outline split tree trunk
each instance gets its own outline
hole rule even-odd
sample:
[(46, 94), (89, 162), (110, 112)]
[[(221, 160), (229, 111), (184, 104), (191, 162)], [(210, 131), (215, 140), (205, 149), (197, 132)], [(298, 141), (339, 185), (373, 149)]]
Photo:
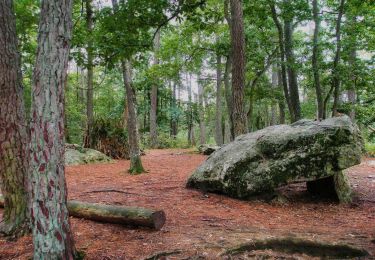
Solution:
[[(154, 83), (152, 86), (151, 93), (151, 97), (150, 118), (150, 142), (151, 148), (156, 148), (158, 144), (157, 143), (157, 111), (158, 89), (158, 85), (157, 83), (158, 79), (154, 79)], [(160, 29), (155, 36), (154, 45), (154, 58), (153, 65), (155, 66), (159, 64), (159, 60), (158, 55), (157, 57), (160, 47)]]
[(247, 118), (244, 105), (245, 85), (245, 35), (244, 30), (243, 9), (241, 0), (230, 0), (231, 18), (230, 30), (231, 40), (231, 51), (233, 60), (232, 69), (232, 83), (233, 121), (233, 125), (234, 133), (235, 137), (247, 133)]
[(128, 120), (127, 124), (128, 128), (129, 152), (130, 160), (130, 167), (129, 172), (133, 174), (139, 174), (145, 171), (142, 164), (141, 159), (141, 154), (139, 146), (139, 137), (137, 123), (136, 102), (136, 98), (135, 91), (132, 84), (132, 71), (131, 62), (128, 60), (122, 62), (123, 78), (126, 92), (127, 102), (126, 101), (128, 112)]
[[(93, 123), (94, 119), (93, 112), (93, 50), (92, 41), (93, 40), (89, 39), (87, 43), (87, 49), (86, 47), (87, 57), (87, 97), (86, 110), (87, 122), (86, 129), (84, 146), (88, 148), (93, 148), (92, 133)], [(93, 28), (93, 19), (92, 0), (86, 0), (86, 27), (90, 39), (92, 36)]]
[[(284, 32), (285, 48), (285, 52), (287, 63), (287, 68), (289, 85), (290, 99), (291, 105), (293, 112), (294, 117), (292, 122), (297, 121), (301, 119), (301, 110), (299, 96), (299, 91), (298, 87), (297, 76), (294, 52), (293, 47), (293, 30), (292, 19), (284, 19)], [(284, 0), (284, 4), (290, 5), (290, 0)]]
[(324, 115), (324, 111), (323, 98), (321, 86), (320, 81), (319, 58), (320, 56), (319, 39), (320, 27), (321, 19), (319, 15), (319, 13), (318, 0), (313, 0), (313, 15), (315, 24), (313, 42), (313, 48), (312, 63), (314, 79), (314, 84), (316, 92), (317, 104), (317, 112), (318, 120), (319, 120), (323, 119)]
[(43, 0), (41, 6), (38, 41), (38, 48), (33, 80), (32, 95), (32, 110), (30, 156), (30, 169), (31, 202), (30, 213), (33, 226), (34, 259), (74, 259), (76, 255), (73, 238), (70, 228), (67, 205), (67, 192), (65, 179), (64, 152), (64, 89), (67, 78), (67, 72), (72, 26), (72, 0), (57, 0), (53, 1)]
[(20, 60), (16, 32), (16, 23), (12, 0), (5, 0), (0, 2), (0, 94), (0, 179), (1, 189), (4, 194), (5, 199), (5, 210), (3, 216), (3, 220), (0, 226), (0, 232), (8, 236), (18, 237), (28, 232), (27, 198), (26, 185), (27, 178), (28, 156), (27, 145), (28, 141), (27, 128), (25, 117), (22, 80)]
[(327, 116), (327, 107), (333, 91), (334, 91), (334, 102), (332, 110), (333, 111), (333, 115), (336, 115), (339, 98), (340, 89), (339, 88), (340, 84), (340, 80), (339, 76), (338, 67), (341, 57), (341, 23), (344, 10), (345, 0), (341, 0), (340, 3), (339, 12), (338, 17), (336, 23), (336, 49), (335, 56), (332, 69), (332, 74), (331, 87), (324, 100), (323, 118), (324, 120)]
[[(77, 201), (69, 201), (67, 204), (68, 210), (70, 215), (75, 217), (108, 223), (122, 224), (127, 225), (148, 227), (153, 229), (160, 230), (164, 225), (166, 220), (166, 216), (163, 210), (153, 210), (145, 208), (137, 207), (114, 206), (110, 205), (106, 205), (94, 203), (88, 203)], [(4, 198), (0, 193), (0, 207), (4, 207)]]
[(281, 67), (280, 76), (281, 74), (280, 80), (281, 80), (285, 98), (288, 108), (290, 115), (291, 121), (295, 121), (295, 117), (293, 108), (291, 103), (289, 89), (288, 85), (287, 72), (285, 58), (284, 32), (283, 26), (281, 24), (277, 16), (276, 8), (274, 3), (271, 1), (269, 1), (272, 17), (278, 32), (279, 53), (280, 55), (280, 69)]
[(216, 75), (216, 110), (215, 131), (215, 140), (217, 145), (219, 146), (223, 145), (224, 140), (223, 139), (223, 131), (222, 110), (222, 100), (221, 102), (222, 94), (222, 63), (220, 54), (217, 54)]

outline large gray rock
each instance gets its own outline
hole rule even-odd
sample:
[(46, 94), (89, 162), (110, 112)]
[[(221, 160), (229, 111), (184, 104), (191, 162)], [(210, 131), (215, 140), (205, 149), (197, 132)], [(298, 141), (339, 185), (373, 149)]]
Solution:
[(76, 145), (67, 144), (65, 148), (65, 165), (76, 165), (94, 163), (99, 163), (110, 162), (111, 158), (100, 152), (92, 149), (84, 148), (80, 147)]
[[(312, 181), (333, 176), (335, 192), (340, 201), (345, 202), (350, 201), (351, 190), (347, 179), (342, 171), (347, 168), (360, 163), (363, 146), (363, 142), (357, 126), (350, 121), (349, 116), (331, 118), (320, 122), (316, 121), (302, 120), (290, 125), (284, 125), (272, 126), (256, 132), (240, 136), (211, 155), (192, 175), (188, 180), (187, 187), (196, 188), (211, 192), (223, 193), (236, 198), (246, 199), (256, 195), (271, 194), (275, 188), (294, 180), (301, 180)], [(324, 189), (328, 187), (320, 187)]]

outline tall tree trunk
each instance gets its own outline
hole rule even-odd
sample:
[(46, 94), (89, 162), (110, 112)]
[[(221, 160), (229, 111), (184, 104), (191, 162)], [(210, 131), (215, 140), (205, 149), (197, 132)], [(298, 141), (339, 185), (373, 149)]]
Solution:
[(72, 259), (76, 257), (76, 252), (70, 226), (67, 205), (67, 192), (65, 178), (64, 155), (64, 88), (67, 78), (67, 72), (72, 26), (72, 0), (57, 0), (53, 1), (43, 0), (41, 4), (37, 56), (35, 65), (32, 92), (32, 112), (30, 154), (31, 176), (31, 202), (30, 213), (33, 226), (34, 259)]
[(232, 63), (232, 59), (230, 53), (227, 59), (225, 69), (224, 80), (225, 94), (226, 102), (228, 113), (229, 121), (230, 137), (230, 141), (233, 141), (235, 137), (234, 135), (233, 122), (233, 112), (232, 91), (230, 81), (230, 75)]
[[(130, 164), (129, 173), (134, 174), (139, 174), (145, 171), (142, 164), (141, 159), (141, 152), (139, 146), (139, 135), (137, 123), (136, 100), (136, 95), (135, 90), (132, 83), (132, 66), (130, 60), (121, 60), (121, 66), (126, 96), (126, 107), (127, 115), (125, 112), (127, 122), (128, 136), (129, 148)], [(117, 0), (112, 0), (112, 3), (114, 11), (117, 11), (119, 7)]]
[(356, 63), (357, 55), (357, 48), (356, 46), (357, 42), (357, 38), (355, 30), (357, 21), (357, 17), (353, 16), (351, 20), (351, 25), (353, 32), (352, 31), (351, 47), (349, 59), (349, 64), (351, 71), (350, 79), (351, 83), (349, 88), (347, 92), (348, 96), (348, 100), (351, 106), (350, 108), (349, 115), (352, 121), (354, 121), (356, 116), (355, 107), (357, 97), (356, 96), (356, 83), (357, 77), (356, 73), (357, 67)]
[(177, 133), (177, 120), (178, 122), (177, 113), (177, 95), (176, 90), (177, 86), (177, 82), (174, 82), (172, 88), (172, 112), (173, 110), (171, 117), (171, 136), (175, 139), (176, 139)]
[(337, 112), (337, 108), (339, 100), (340, 88), (339, 90), (340, 84), (340, 80), (339, 76), (338, 67), (341, 57), (341, 23), (344, 10), (345, 0), (340, 0), (340, 4), (338, 16), (336, 23), (336, 49), (335, 56), (332, 69), (332, 74), (331, 87), (325, 98), (324, 103), (324, 111), (323, 117), (324, 119), (328, 116), (326, 115), (327, 111), (327, 106), (333, 91), (334, 91), (334, 102), (332, 110), (334, 116)]
[(230, 0), (231, 18), (230, 30), (231, 40), (231, 51), (233, 60), (232, 69), (232, 87), (233, 117), (233, 125), (234, 133), (235, 137), (236, 137), (247, 132), (247, 119), (245, 111), (244, 103), (245, 85), (245, 39), (244, 26), (243, 15), (242, 0)]
[(87, 120), (86, 131), (85, 135), (84, 146), (89, 148), (93, 148), (92, 131), (93, 123), (94, 119), (93, 114), (93, 48), (91, 39), (93, 30), (93, 17), (92, 0), (86, 0), (86, 28), (89, 36), (89, 40), (87, 42), (86, 53), (87, 51), (87, 95), (86, 112)]
[(203, 92), (203, 88), (202, 83), (199, 76), (198, 77), (198, 104), (199, 118), (200, 136), (200, 144), (205, 144), (206, 142), (206, 135), (205, 116), (205, 110), (204, 106), (203, 97), (204, 93)]
[(313, 15), (315, 24), (313, 42), (313, 48), (312, 63), (314, 79), (314, 84), (316, 92), (317, 104), (317, 110), (318, 120), (319, 120), (323, 119), (324, 113), (323, 98), (321, 86), (320, 81), (319, 58), (321, 54), (319, 46), (319, 39), (320, 27), (321, 19), (319, 13), (318, 0), (313, 0)]
[[(278, 87), (278, 71), (277, 64), (273, 64), (272, 69), (272, 87), (275, 91)], [(271, 110), (271, 116), (270, 125), (276, 125), (277, 123), (277, 112), (276, 101), (272, 101)]]
[(215, 140), (217, 145), (220, 146), (224, 143), (223, 137), (223, 133), (222, 108), (222, 103), (221, 99), (222, 95), (222, 63), (220, 54), (217, 54), (216, 75), (216, 109), (215, 130)]
[[(294, 54), (293, 47), (293, 32), (292, 19), (286, 18), (284, 21), (284, 28), (285, 48), (285, 52), (287, 63), (287, 68), (289, 85), (290, 99), (291, 104), (293, 111), (294, 117), (292, 122), (297, 121), (301, 118), (301, 110), (299, 96), (299, 91), (298, 87), (296, 67)], [(291, 0), (284, 0), (285, 4), (290, 4), (289, 1)]]
[(333, 77), (332, 83), (334, 90), (334, 101), (332, 109), (332, 114), (333, 116), (337, 115), (338, 111), (337, 111), (340, 100), (340, 87), (341, 83), (338, 68), (341, 57), (341, 23), (342, 17), (344, 10), (345, 1), (341, 0), (340, 4), (339, 17), (337, 23), (336, 32), (338, 33), (336, 34), (337, 40), (337, 51), (334, 64)]
[(283, 26), (281, 24), (277, 16), (276, 8), (274, 3), (271, 1), (269, 1), (272, 17), (278, 32), (278, 42), (279, 46), (280, 62), (280, 69), (281, 67), (280, 75), (280, 79), (282, 83), (283, 90), (285, 99), (287, 104), (291, 119), (291, 121), (295, 121), (294, 109), (293, 108), (291, 103), (288, 84), (287, 73), (285, 58), (284, 32)]
[[(280, 113), (279, 122), (281, 124), (285, 124), (285, 97), (281, 98), (280, 97), (279, 104), (279, 109)], [(281, 91), (283, 91), (283, 87), (282, 76), (280, 66), (278, 66), (278, 86)]]
[(28, 160), (28, 152), (27, 145), (28, 141), (27, 128), (25, 117), (21, 69), (16, 32), (16, 24), (12, 0), (5, 0), (0, 2), (0, 108), (0, 180), (1, 188), (5, 201), (5, 210), (3, 214), (3, 220), (0, 226), (0, 232), (8, 236), (18, 237), (28, 232), (27, 195), (26, 189)]
[[(157, 111), (158, 89), (158, 82), (157, 84), (158, 79), (154, 79), (154, 84), (152, 85), (151, 94), (151, 99), (150, 120), (150, 140), (151, 148), (156, 148), (157, 146)], [(159, 53), (160, 45), (160, 30), (159, 30), (156, 35), (154, 41), (154, 56), (153, 65), (155, 66), (159, 64), (158, 51)]]
[(128, 110), (128, 123), (127, 121), (128, 129), (129, 148), (130, 162), (130, 167), (129, 172), (133, 174), (139, 174), (145, 172), (141, 160), (141, 154), (139, 146), (139, 136), (137, 124), (136, 101), (136, 97), (134, 88), (132, 84), (132, 69), (131, 62), (128, 60), (122, 62), (123, 78), (126, 92), (127, 102), (126, 102)]
[(191, 74), (189, 78), (189, 74), (186, 74), (187, 87), (188, 93), (188, 114), (187, 118), (188, 132), (188, 145), (191, 146), (192, 146), (194, 142), (193, 123), (193, 118), (192, 99), (192, 93), (191, 78)]

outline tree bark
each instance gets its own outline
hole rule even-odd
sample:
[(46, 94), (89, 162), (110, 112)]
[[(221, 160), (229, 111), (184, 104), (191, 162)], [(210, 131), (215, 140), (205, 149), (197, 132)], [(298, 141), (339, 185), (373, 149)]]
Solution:
[[(157, 143), (157, 109), (158, 91), (158, 87), (157, 80), (159, 79), (154, 79), (155, 81), (153, 85), (152, 84), (151, 95), (151, 99), (150, 120), (150, 142), (151, 148), (156, 148), (158, 144)], [(159, 60), (158, 55), (157, 57), (160, 47), (160, 30), (159, 30), (156, 35), (154, 41), (154, 58), (153, 65), (156, 66), (159, 64)]]
[(273, 20), (277, 29), (278, 33), (279, 52), (280, 56), (280, 69), (281, 67), (280, 76), (281, 74), (280, 80), (281, 80), (284, 93), (284, 96), (287, 104), (291, 119), (291, 121), (295, 121), (294, 111), (291, 103), (288, 84), (287, 73), (285, 58), (284, 32), (283, 26), (281, 24), (277, 16), (276, 8), (274, 3), (271, 0), (269, 3)]
[(38, 41), (38, 48), (32, 88), (32, 111), (30, 151), (31, 197), (30, 215), (33, 226), (34, 259), (74, 259), (76, 255), (73, 238), (70, 228), (67, 206), (67, 192), (65, 179), (64, 152), (64, 89), (67, 78), (67, 72), (72, 26), (72, 0), (58, 0), (52, 1), (42, 0), (41, 7)]
[(199, 118), (200, 136), (200, 144), (205, 144), (206, 142), (206, 135), (205, 116), (205, 112), (203, 96), (203, 94), (204, 96), (202, 83), (199, 76), (198, 77), (198, 102)]
[(92, 133), (93, 123), (94, 119), (93, 112), (93, 67), (94, 69), (93, 62), (93, 48), (91, 39), (93, 31), (93, 19), (92, 0), (86, 0), (86, 27), (89, 37), (86, 50), (87, 54), (87, 91), (86, 110), (87, 122), (86, 129), (84, 146), (88, 148), (93, 148)]
[(25, 117), (22, 78), (20, 60), (16, 32), (16, 19), (14, 13), (13, 4), (13, 0), (5, 0), (0, 2), (0, 108), (0, 179), (1, 189), (4, 195), (5, 205), (5, 210), (3, 214), (3, 220), (0, 226), (0, 232), (7, 236), (18, 237), (29, 231), (29, 221), (27, 211), (27, 195), (26, 188), (27, 180), (28, 152), (27, 145), (28, 141), (27, 128)]
[(244, 26), (243, 15), (242, 0), (230, 0), (231, 18), (230, 30), (231, 40), (231, 51), (233, 60), (232, 69), (232, 92), (233, 112), (232, 110), (233, 118), (233, 128), (235, 137), (247, 133), (247, 119), (245, 111), (244, 103), (245, 87), (245, 39)]
[(129, 172), (132, 174), (139, 174), (145, 171), (142, 164), (141, 159), (141, 154), (139, 146), (139, 136), (137, 124), (136, 101), (136, 97), (134, 88), (132, 84), (132, 69), (131, 62), (128, 60), (122, 62), (123, 77), (125, 88), (127, 100), (126, 104), (128, 109), (128, 123), (127, 121), (128, 129), (129, 149), (130, 163), (130, 167)]
[(336, 23), (336, 49), (335, 56), (332, 69), (332, 74), (331, 87), (324, 100), (324, 111), (323, 118), (324, 120), (327, 116), (327, 106), (333, 91), (334, 91), (334, 102), (332, 110), (333, 115), (336, 115), (337, 111), (337, 106), (338, 106), (340, 90), (339, 88), (340, 84), (340, 80), (338, 71), (338, 67), (341, 57), (341, 23), (344, 10), (345, 0), (341, 0), (340, 3), (339, 11), (338, 16)]
[(216, 75), (216, 109), (215, 130), (215, 140), (217, 145), (219, 146), (223, 145), (224, 140), (223, 139), (223, 131), (222, 110), (222, 99), (221, 101), (222, 95), (222, 63), (220, 54), (217, 54)]
[(314, 79), (314, 84), (316, 92), (317, 104), (317, 116), (318, 120), (319, 120), (323, 119), (324, 115), (324, 110), (322, 90), (321, 88), (320, 79), (319, 58), (321, 54), (319, 46), (319, 38), (321, 18), (320, 19), (319, 11), (318, 0), (313, 0), (313, 15), (315, 24), (313, 42), (313, 47), (312, 64)]
[[(288, 17), (284, 18), (284, 28), (285, 50), (285, 54), (287, 62), (287, 68), (289, 85), (290, 99), (294, 117), (292, 121), (293, 122), (297, 121), (301, 119), (301, 110), (299, 96), (299, 91), (298, 87), (296, 67), (294, 54), (293, 47), (293, 28), (292, 24), (293, 20)], [(288, 0), (284, 0), (285, 4), (290, 4)]]

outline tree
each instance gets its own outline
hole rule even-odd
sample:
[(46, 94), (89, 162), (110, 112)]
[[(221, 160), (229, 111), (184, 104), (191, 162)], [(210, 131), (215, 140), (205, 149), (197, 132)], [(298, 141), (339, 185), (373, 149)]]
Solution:
[[(289, 85), (290, 99), (291, 105), (293, 112), (294, 117), (292, 122), (297, 121), (301, 119), (301, 111), (298, 86), (297, 75), (295, 60), (294, 52), (293, 35), (293, 12), (284, 13), (284, 33), (285, 49), (285, 53), (287, 64), (287, 69)], [(284, 0), (284, 5), (287, 6), (291, 5), (290, 0)]]
[(222, 112), (222, 100), (221, 102), (222, 94), (222, 58), (221, 56), (218, 52), (216, 55), (216, 85), (216, 110), (215, 131), (215, 140), (217, 145), (219, 146), (223, 145), (224, 141), (223, 137), (223, 133)]
[(74, 245), (73, 237), (70, 227), (67, 205), (67, 192), (65, 178), (64, 155), (64, 88), (66, 83), (69, 52), (72, 28), (72, 0), (58, 0), (54, 1), (42, 0), (41, 7), (38, 41), (38, 48), (34, 73), (32, 92), (32, 109), (30, 153), (30, 173), (31, 199), (30, 212), (33, 232), (34, 252), (34, 259), (74, 259), (77, 255)]
[(313, 0), (313, 16), (315, 24), (313, 40), (313, 47), (312, 64), (314, 80), (314, 84), (316, 92), (317, 105), (318, 115), (318, 120), (323, 119), (324, 113), (324, 109), (322, 92), (320, 80), (319, 60), (320, 54), (319, 37), (320, 29), (321, 17), (320, 19), (319, 11), (318, 0)]
[(27, 146), (28, 141), (27, 130), (27, 126), (25, 118), (23, 91), (21, 69), (16, 32), (16, 23), (12, 0), (0, 1), (0, 16), (2, 20), (0, 24), (0, 126), (0, 183), (5, 202), (5, 209), (2, 222), (0, 228), (0, 232), (8, 236), (17, 237), (29, 231), (29, 225), (27, 210), (27, 194), (26, 190), (28, 161)]
[[(157, 147), (157, 111), (158, 89), (158, 84), (156, 79), (153, 85), (152, 84), (151, 92), (151, 96), (150, 117), (150, 141), (152, 149)], [(160, 48), (160, 30), (158, 30), (155, 36), (154, 43), (154, 58), (153, 65), (156, 66), (159, 64), (158, 52)]]
[(206, 142), (206, 135), (205, 116), (204, 100), (203, 94), (204, 96), (203, 81), (204, 80), (200, 79), (200, 73), (198, 76), (198, 99), (199, 117), (200, 137), (200, 144), (205, 144)]
[[(139, 146), (139, 136), (137, 123), (136, 100), (136, 93), (132, 81), (132, 64), (130, 58), (126, 59), (121, 59), (121, 67), (124, 85), (126, 94), (126, 98), (127, 122), (129, 148), (130, 164), (129, 173), (134, 174), (139, 174), (145, 171), (142, 164), (141, 158), (141, 154)], [(113, 8), (115, 12), (119, 10), (118, 2), (116, 0), (112, 0)]]
[(93, 83), (93, 75), (94, 77), (93, 70), (94, 69), (93, 62), (93, 45), (92, 41), (93, 27), (94, 26), (93, 21), (93, 15), (92, 0), (86, 0), (86, 27), (88, 34), (89, 38), (87, 42), (86, 53), (87, 51), (87, 92), (86, 113), (87, 119), (85, 139), (84, 146), (89, 148), (93, 148), (92, 133), (93, 124), (94, 120), (93, 107), (93, 90), (94, 92)]
[(244, 104), (245, 86), (245, 41), (244, 26), (243, 17), (242, 0), (230, 0), (230, 5), (231, 21), (230, 25), (231, 45), (231, 51), (233, 63), (232, 66), (232, 84), (233, 126), (234, 133), (235, 137), (236, 137), (247, 132), (247, 121)]
[(339, 101), (340, 85), (340, 80), (339, 73), (338, 69), (341, 57), (341, 23), (344, 11), (345, 0), (340, 0), (339, 12), (337, 17), (336, 24), (336, 30), (335, 34), (336, 40), (336, 48), (335, 55), (332, 68), (332, 73), (331, 86), (329, 92), (328, 92), (324, 101), (324, 111), (323, 118), (326, 118), (327, 106), (329, 100), (332, 94), (333, 91), (334, 93), (334, 101), (332, 109), (332, 114), (335, 115), (337, 114), (337, 110)]
[(128, 131), (129, 147), (130, 163), (130, 167), (129, 172), (133, 174), (139, 174), (145, 171), (142, 164), (141, 158), (141, 154), (139, 146), (139, 137), (137, 124), (136, 101), (136, 95), (135, 90), (132, 83), (132, 66), (130, 60), (125, 60), (127, 61), (122, 61), (122, 66), (124, 85), (125, 85), (127, 102), (126, 103), (128, 112), (127, 123)]

